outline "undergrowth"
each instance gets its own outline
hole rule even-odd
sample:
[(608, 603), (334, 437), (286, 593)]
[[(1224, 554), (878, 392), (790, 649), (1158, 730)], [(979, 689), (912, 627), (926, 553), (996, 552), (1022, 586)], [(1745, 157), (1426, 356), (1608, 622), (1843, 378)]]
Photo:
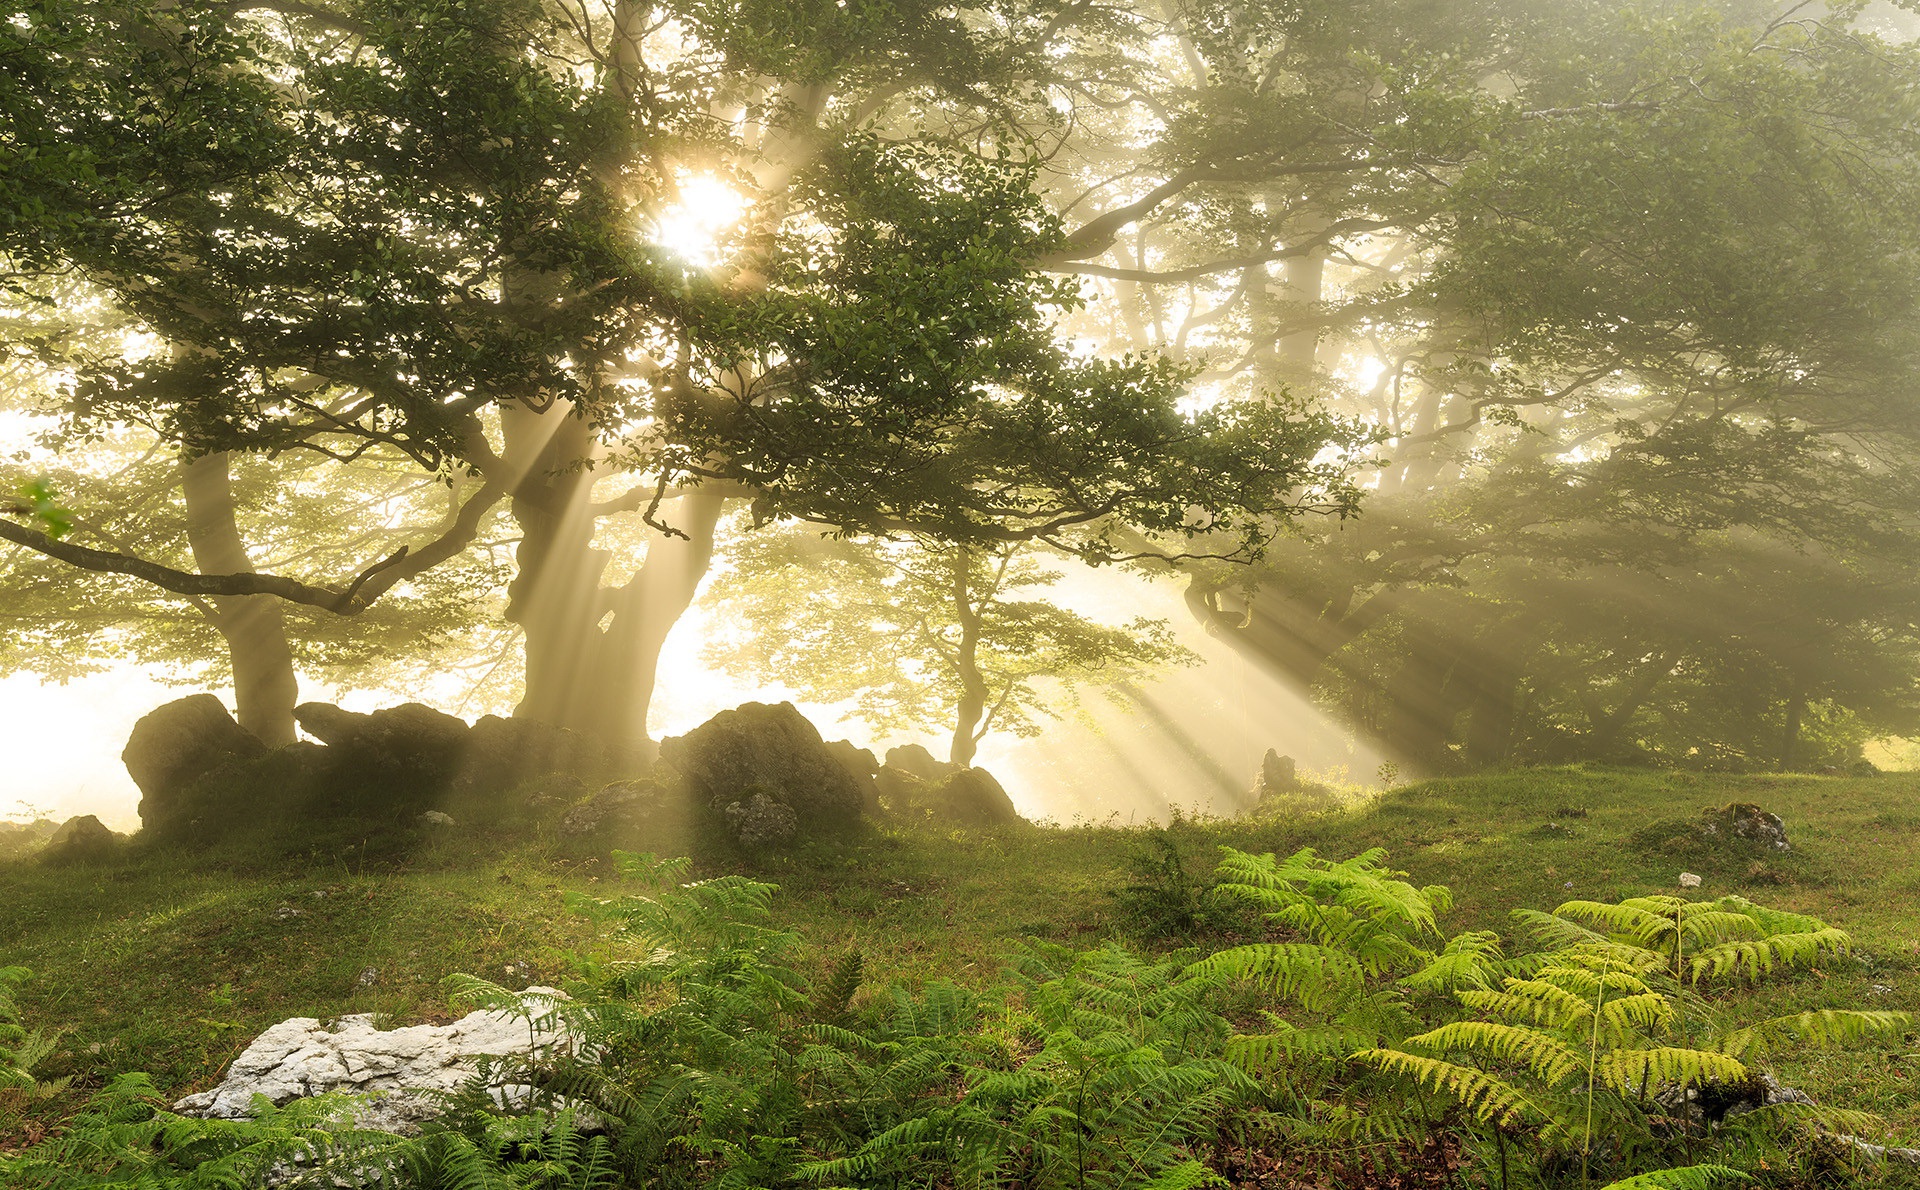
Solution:
[[(1405, 882), (1378, 850), (1332, 861), (1306, 848), (1283, 858), (1224, 849), (1212, 879), (1196, 881), (1168, 843), (1157, 871), (1179, 898), (1132, 902), (1161, 933), (1194, 935), (1208, 920), (1237, 922), (1231, 945), (1147, 955), (1113, 943), (1085, 950), (1032, 940), (1010, 955), (999, 987), (979, 993), (946, 981), (868, 986), (860, 951), (821, 956), (774, 917), (775, 885), (738, 874), (689, 883), (687, 861), (623, 857), (624, 888), (570, 903), (595, 924), (600, 944), (577, 957), (563, 996), (532, 996), (472, 975), (447, 981), (454, 1002), (522, 1015), (557, 1043), (520, 1058), (493, 1060), (421, 1135), (404, 1138), (354, 1129), (352, 1099), (318, 1098), (279, 1108), (260, 1100), (251, 1121), (197, 1121), (168, 1112), (143, 1074), (114, 1079), (63, 1132), (0, 1160), (0, 1184), (25, 1189), (226, 1187), (285, 1184), (488, 1188), (1020, 1187), (1024, 1190), (1176, 1190), (1229, 1183), (1230, 1155), (1260, 1144), (1292, 1179), (1245, 1185), (1384, 1185), (1340, 1180), (1355, 1155), (1429, 1154), (1447, 1184), (1490, 1188), (1703, 1187), (1756, 1178), (1770, 1188), (1820, 1185), (1816, 1151), (1858, 1160), (1853, 1137), (1873, 1126), (1864, 1114), (1765, 1098), (1773, 1055), (1903, 1032), (1904, 1014), (1821, 1009), (1749, 1020), (1738, 992), (1846, 952), (1849, 936), (1811, 917), (1774, 911), (1738, 898), (1585, 900), (1518, 914), (1522, 936), (1443, 930), (1448, 890)], [(0, 1086), (31, 1094), (31, 1043), (7, 993), (22, 973), (0, 972)], [(531, 1087), (530, 1095), (494, 1096), (500, 1086)]]

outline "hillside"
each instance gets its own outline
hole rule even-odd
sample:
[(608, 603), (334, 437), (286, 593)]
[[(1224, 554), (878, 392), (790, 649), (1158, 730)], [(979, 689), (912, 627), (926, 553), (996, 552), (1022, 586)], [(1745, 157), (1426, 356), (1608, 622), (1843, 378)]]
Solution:
[[(263, 1027), (289, 1016), (378, 1012), (402, 1022), (449, 1019), (443, 977), (466, 971), (514, 986), (558, 982), (599, 944), (567, 896), (605, 892), (618, 881), (606, 857), (572, 852), (553, 839), (504, 837), (457, 829), (385, 846), (347, 843), (296, 857), (141, 855), (112, 866), (54, 870), (31, 863), (0, 864), (0, 962), (34, 969), (20, 1002), (29, 1024), (62, 1030), (60, 1049), (41, 1074), (75, 1076), (74, 1090), (9, 1122), (8, 1143), (35, 1137), (112, 1072), (144, 1068), (169, 1095), (204, 1088)], [(1919, 778), (1725, 777), (1559, 768), (1421, 783), (1342, 810), (1281, 812), (1232, 821), (1177, 821), (1167, 831), (1189, 873), (1204, 877), (1218, 845), (1283, 854), (1307, 845), (1334, 859), (1379, 846), (1417, 884), (1449, 884), (1456, 896), (1445, 929), (1507, 928), (1510, 910), (1672, 891), (1682, 869), (1702, 876), (1698, 897), (1739, 894), (1772, 907), (1814, 914), (1854, 935), (1855, 952), (1757, 994), (1767, 1012), (1830, 1007), (1920, 1010)], [(891, 980), (917, 985), (939, 976), (980, 987), (999, 979), (1003, 954), (1025, 936), (1088, 948), (1114, 936), (1138, 939), (1138, 925), (1110, 894), (1134, 878), (1134, 857), (1150, 854), (1149, 829), (1085, 824), (971, 832), (883, 831), (756, 864), (750, 873), (779, 885), (775, 916), (801, 932), (821, 966), (852, 949), (865, 955), (864, 996)], [(1796, 1056), (1777, 1064), (1781, 1079), (1827, 1102), (1876, 1111), (1906, 1144), (1920, 1139), (1907, 1047), (1891, 1043)], [(1755, 802), (1784, 817), (1795, 848), (1783, 856), (1689, 841), (1667, 825), (1731, 801)], [(708, 859), (694, 873), (715, 876), (730, 866)]]

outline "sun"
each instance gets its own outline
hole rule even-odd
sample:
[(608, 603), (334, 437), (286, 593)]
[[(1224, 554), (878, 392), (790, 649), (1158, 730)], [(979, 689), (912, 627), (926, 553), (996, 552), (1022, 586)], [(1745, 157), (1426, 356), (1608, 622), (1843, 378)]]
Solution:
[(742, 219), (750, 204), (750, 199), (726, 181), (710, 174), (683, 174), (677, 178), (678, 198), (653, 216), (650, 240), (697, 268), (713, 268), (724, 258), (726, 234)]

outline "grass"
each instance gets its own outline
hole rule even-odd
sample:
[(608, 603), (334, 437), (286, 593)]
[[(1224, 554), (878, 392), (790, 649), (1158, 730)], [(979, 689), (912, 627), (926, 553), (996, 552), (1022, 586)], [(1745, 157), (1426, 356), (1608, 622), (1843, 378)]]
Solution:
[[(404, 1021), (448, 1019), (440, 979), (453, 972), (477, 972), (510, 984), (556, 982), (596, 941), (564, 904), (567, 893), (594, 894), (614, 878), (606, 860), (541, 835), (454, 828), (370, 859), (363, 844), (321, 845), (295, 858), (234, 851), (218, 857), (139, 853), (114, 866), (64, 869), (0, 863), (0, 965), (24, 964), (37, 972), (20, 999), (29, 1024), (62, 1031), (60, 1050), (41, 1073), (75, 1075), (74, 1091), (9, 1122), (0, 1115), (0, 1145), (33, 1137), (71, 1107), (77, 1094), (122, 1070), (145, 1069), (171, 1094), (205, 1088), (256, 1033), (282, 1018), (376, 1012)], [(1815, 914), (1855, 935), (1855, 956), (1755, 995), (1754, 1014), (1829, 1006), (1920, 1010), (1920, 778), (1726, 777), (1578, 768), (1521, 771), (1415, 784), (1349, 810), (1252, 819), (1178, 821), (1168, 830), (1192, 870), (1204, 873), (1218, 844), (1278, 853), (1309, 845), (1333, 857), (1381, 846), (1418, 883), (1448, 884), (1456, 896), (1447, 929), (1504, 928), (1511, 909), (1675, 890), (1682, 869), (1702, 876), (1701, 897), (1738, 893), (1765, 904)], [(868, 985), (944, 977), (980, 986), (994, 981), (1008, 946), (1027, 935), (1088, 947), (1127, 928), (1113, 899), (1146, 832), (1108, 825), (959, 832), (884, 832), (753, 863), (708, 861), (698, 874), (747, 869), (782, 886), (778, 912), (814, 943), (823, 963), (854, 948), (865, 954)], [(1916, 1052), (1901, 1044), (1794, 1059), (1779, 1066), (1779, 1077), (1827, 1102), (1879, 1112), (1900, 1144), (1920, 1143), (1920, 1099), (1912, 1095)], [(1780, 856), (1682, 843), (1661, 825), (1731, 801), (1754, 801), (1784, 817), (1796, 850)]]

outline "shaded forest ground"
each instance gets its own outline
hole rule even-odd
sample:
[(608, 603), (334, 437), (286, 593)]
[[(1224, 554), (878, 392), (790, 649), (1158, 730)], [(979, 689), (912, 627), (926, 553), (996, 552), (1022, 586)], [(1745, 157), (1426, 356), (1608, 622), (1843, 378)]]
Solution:
[[(315, 842), (304, 854), (137, 855), (110, 867), (59, 869), (0, 863), (0, 964), (24, 964), (37, 972), (21, 999), (29, 1024), (65, 1031), (42, 1076), (75, 1075), (74, 1089), (24, 1120), (0, 1121), (1, 1145), (35, 1134), (111, 1073), (144, 1068), (170, 1094), (205, 1088), (261, 1029), (288, 1016), (380, 1012), (400, 1023), (450, 1019), (440, 979), (456, 971), (483, 974), (512, 986), (558, 982), (598, 945), (584, 919), (566, 909), (568, 894), (596, 895), (617, 878), (606, 859), (553, 840), (450, 829), (401, 840)], [(1578, 768), (1523, 771), (1418, 784), (1341, 811), (1284, 810), (1232, 821), (1184, 820), (1167, 829), (1189, 872), (1204, 878), (1217, 845), (1284, 853), (1305, 845), (1337, 858), (1378, 845), (1418, 883), (1449, 884), (1456, 898), (1446, 929), (1509, 928), (1509, 910), (1673, 890), (1682, 869), (1702, 876), (1701, 898), (1736, 892), (1767, 905), (1815, 914), (1855, 935), (1855, 955), (1757, 993), (1766, 1015), (1823, 1007), (1920, 1009), (1920, 776), (1830, 777), (1707, 776)], [(1002, 953), (1026, 935), (1088, 947), (1139, 925), (1113, 897), (1154, 842), (1146, 828), (1088, 825), (972, 831), (880, 830), (842, 843), (760, 861), (706, 859), (696, 872), (747, 871), (781, 885), (777, 914), (804, 934), (825, 962), (854, 948), (865, 954), (867, 987), (943, 976), (980, 987), (995, 982)], [(1896, 1041), (1876, 1048), (1815, 1052), (1780, 1064), (1779, 1076), (1824, 1101), (1879, 1112), (1905, 1144), (1920, 1139), (1919, 1055)], [(1784, 856), (1708, 845), (1685, 833), (1682, 822), (1728, 801), (1753, 801), (1784, 817), (1796, 850)]]

